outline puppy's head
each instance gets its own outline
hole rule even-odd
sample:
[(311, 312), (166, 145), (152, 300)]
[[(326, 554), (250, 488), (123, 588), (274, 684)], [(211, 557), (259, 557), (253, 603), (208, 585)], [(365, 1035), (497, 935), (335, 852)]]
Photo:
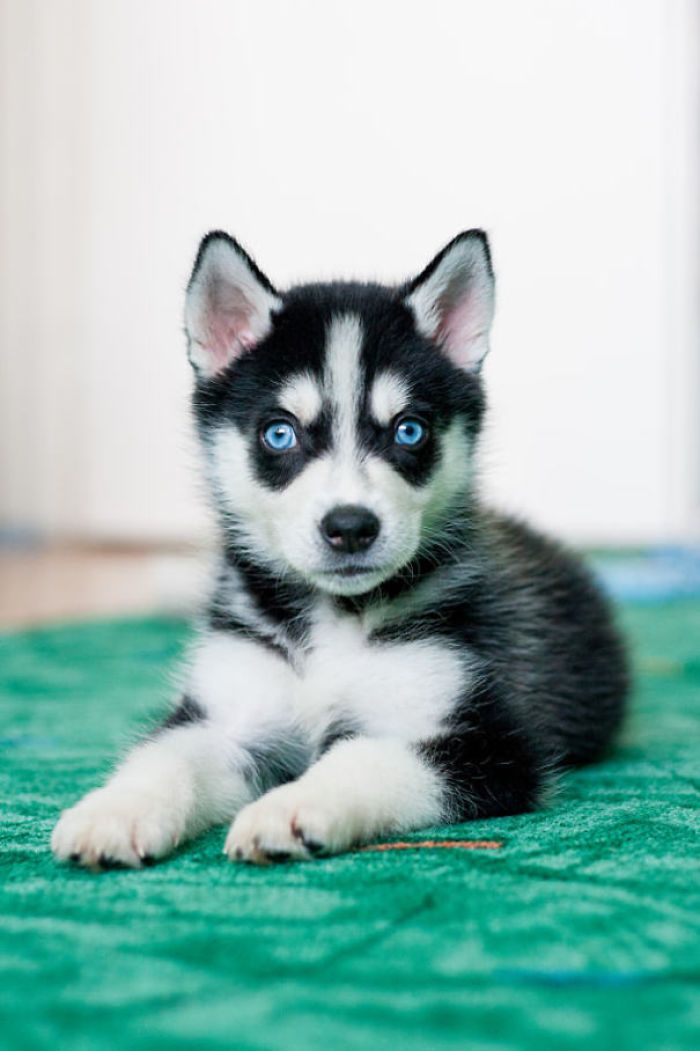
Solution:
[(255, 558), (281, 573), (292, 573), (333, 594), (360, 594), (380, 584), (427, 546), (469, 489), (472, 452), (484, 406), (478, 370), (486, 353), (493, 310), (493, 278), (486, 236), (471, 230), (456, 237), (416, 279), (399, 288), (339, 283), (301, 286), (279, 293), (238, 244), (225, 233), (211, 233), (201, 243), (186, 297), (186, 327), (190, 358), (197, 374), (194, 406), (214, 496), (227, 527)]

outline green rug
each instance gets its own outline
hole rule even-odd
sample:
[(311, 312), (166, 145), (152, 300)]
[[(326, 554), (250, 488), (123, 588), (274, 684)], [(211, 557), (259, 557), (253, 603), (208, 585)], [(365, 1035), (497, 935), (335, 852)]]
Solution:
[(431, 847), (371, 852), (265, 870), (232, 866), (221, 856), (221, 829), (154, 869), (96, 875), (55, 865), (46, 845), (59, 810), (98, 782), (135, 730), (151, 721), (169, 693), (168, 679), (187, 634), (182, 624), (156, 619), (62, 627), (0, 637), (0, 798), (3, 814), (0, 844), (0, 1047), (9, 1048), (132, 1049), (230, 1048), (275, 1051), (398, 1049), (698, 1049), (700, 1040), (700, 601), (682, 600), (654, 606), (627, 606), (622, 616), (634, 641), (639, 678), (632, 719), (618, 753), (604, 765), (569, 776), (546, 813), (441, 829), (407, 839), (475, 839), (502, 842), (500, 850)]

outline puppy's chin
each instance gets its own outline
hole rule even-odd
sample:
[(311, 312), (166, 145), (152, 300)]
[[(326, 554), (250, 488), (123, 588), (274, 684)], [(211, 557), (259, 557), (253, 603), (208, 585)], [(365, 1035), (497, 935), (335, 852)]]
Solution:
[(308, 581), (316, 588), (329, 594), (340, 596), (354, 596), (366, 593), (378, 586), (393, 575), (394, 570), (390, 567), (357, 572), (350, 575), (341, 572), (318, 571), (307, 574)]
[(307, 584), (324, 593), (336, 596), (358, 596), (369, 592), (391, 579), (415, 556), (418, 546), (408, 542), (401, 550), (384, 551), (381, 565), (346, 565), (335, 568), (302, 566), (289, 567), (302, 576)]

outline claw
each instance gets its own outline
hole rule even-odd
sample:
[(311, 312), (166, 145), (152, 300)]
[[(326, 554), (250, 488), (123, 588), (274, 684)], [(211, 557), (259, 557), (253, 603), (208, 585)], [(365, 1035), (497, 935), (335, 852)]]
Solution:
[(277, 863), (283, 863), (291, 861), (291, 854), (289, 851), (279, 850), (268, 850), (265, 851), (265, 855), (270, 862)]

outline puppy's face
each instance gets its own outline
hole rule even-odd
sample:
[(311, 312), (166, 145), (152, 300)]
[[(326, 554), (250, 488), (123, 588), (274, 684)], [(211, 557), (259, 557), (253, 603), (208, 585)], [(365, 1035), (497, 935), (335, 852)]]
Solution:
[(209, 235), (202, 243), (188, 291), (186, 318), (190, 355), (198, 376), (194, 404), (215, 498), (234, 537), (257, 559), (282, 574), (291, 572), (324, 591), (347, 595), (363, 593), (384, 581), (430, 544), (435, 528), (469, 487), (471, 455), (484, 405), (477, 370), (486, 350), (493, 305), (493, 282), (485, 237), (472, 231), (454, 240), (415, 281), (397, 290), (375, 285), (334, 284), (299, 287), (280, 295), (233, 240), (222, 234)]

